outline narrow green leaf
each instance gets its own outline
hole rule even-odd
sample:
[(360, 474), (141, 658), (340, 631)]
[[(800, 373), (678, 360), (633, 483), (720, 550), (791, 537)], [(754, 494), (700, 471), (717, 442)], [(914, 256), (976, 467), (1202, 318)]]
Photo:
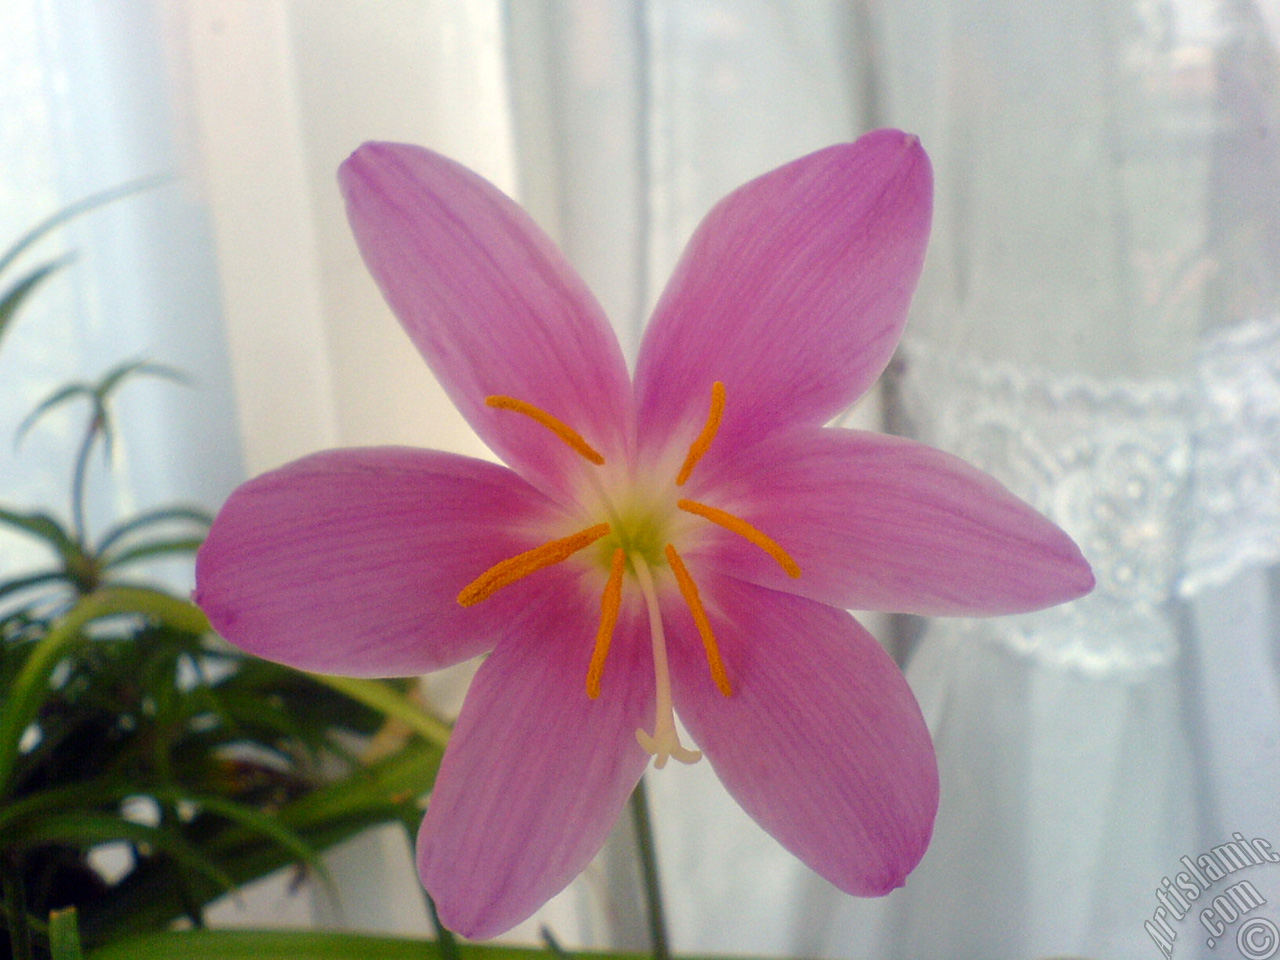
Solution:
[(51, 571), (9, 581), (0, 585), (0, 599), (31, 588), (58, 581), (70, 584), (68, 577), (64, 571)]
[(170, 380), (184, 385), (190, 383), (190, 379), (186, 373), (169, 365), (143, 360), (125, 361), (113, 368), (101, 378), (94, 391), (104, 403), (124, 381), (139, 375), (146, 375)]
[(122, 550), (118, 554), (100, 557), (103, 568), (107, 569), (170, 554), (192, 554), (203, 544), (204, 537), (179, 537), (166, 540), (159, 540)]
[(163, 852), (187, 868), (203, 875), (227, 891), (234, 889), (237, 884), (218, 862), (173, 830), (133, 822), (118, 816), (90, 811), (79, 811), (72, 813), (50, 815), (28, 826), (14, 845), (21, 849), (31, 850), (47, 844), (68, 844), (85, 847), (120, 840), (146, 845)]
[[(345, 933), (301, 931), (201, 930), (152, 934), (111, 943), (90, 953), (89, 960), (373, 960), (438, 960), (440, 953), (435, 941), (414, 938)], [(539, 949), (476, 943), (460, 945), (461, 960), (546, 960), (548, 953)], [(641, 960), (642, 954), (610, 952), (574, 952), (581, 960)]]
[(82, 960), (83, 956), (81, 948), (76, 908), (71, 907), (66, 909), (51, 911), (49, 923), (49, 937), (52, 960)]
[(18, 756), (21, 737), (36, 716), (40, 706), (49, 695), (49, 678), (56, 665), (83, 637), (82, 630), (89, 622), (106, 616), (129, 614), (145, 616), (189, 633), (201, 633), (208, 630), (207, 620), (195, 605), (158, 591), (138, 588), (111, 587), (103, 589), (80, 599), (69, 611), (55, 622), (45, 637), (35, 645), (0, 707), (0, 802), (7, 797), (12, 787), (11, 780)]
[(137, 375), (155, 376), (181, 383), (188, 383), (189, 379), (183, 372), (167, 365), (141, 360), (123, 362), (111, 369), (95, 383), (79, 381), (64, 385), (42, 401), (21, 421), (16, 432), (15, 441), (19, 445), (30, 430), (44, 415), (69, 401), (79, 397), (87, 397), (92, 407), (89, 430), (91, 435), (100, 432), (109, 453), (113, 436), (108, 407), (108, 401), (121, 384)]
[[(317, 850), (293, 829), (256, 809), (226, 798), (190, 791), (174, 786), (150, 786), (113, 778), (58, 787), (27, 796), (0, 808), (0, 847), (31, 847), (50, 840), (50, 829), (68, 830), (65, 818), (75, 819), (95, 807), (124, 800), (129, 797), (151, 797), (170, 804), (188, 802), (236, 824), (251, 832), (272, 839), (293, 858), (304, 863), (331, 883)], [(117, 823), (116, 819), (104, 813), (105, 820), (90, 823), (88, 839), (103, 840), (104, 823)], [(129, 837), (109, 836), (105, 839), (133, 839)], [(77, 839), (71, 833), (62, 833), (68, 839)]]
[(251, 807), (220, 797), (204, 794), (199, 794), (173, 788), (161, 788), (142, 792), (170, 802), (190, 802), (256, 833), (263, 835), (273, 840), (298, 860), (306, 864), (320, 875), (328, 884), (332, 884), (332, 879), (319, 857), (319, 852), (310, 845), (296, 832), (267, 815)]
[(447, 745), (450, 733), (450, 727), (384, 682), (366, 679), (315, 674), (307, 675), (357, 701), (404, 722), (419, 735), (442, 748)]
[(138, 179), (84, 198), (57, 211), (21, 235), (0, 257), (0, 274), (24, 252), (56, 228), (85, 213), (121, 198), (150, 189), (167, 181), (169, 176), (157, 176)]
[(72, 257), (68, 255), (45, 263), (31, 270), (0, 295), (0, 338), (5, 333), (20, 307), (35, 291), (43, 282), (71, 261)]
[[(431, 789), (442, 754), (439, 746), (413, 739), (404, 749), (280, 807), (274, 814), (278, 822), (297, 832), (313, 849), (324, 850), (378, 824), (404, 821), (404, 806)], [(82, 929), (91, 941), (100, 942), (159, 928), (181, 915), (185, 906), (165, 877), (154, 873), (132, 876), (114, 889), (110, 898), (95, 905), (94, 913), (82, 916)], [(206, 848), (238, 883), (245, 884), (292, 862), (292, 857), (275, 844), (264, 844), (255, 832), (236, 825), (209, 839)], [(200, 903), (207, 903), (221, 893), (213, 884), (193, 885), (189, 892)]]
[(188, 522), (207, 529), (212, 524), (212, 517), (205, 511), (196, 507), (171, 507), (143, 513), (111, 528), (103, 535), (98, 547), (99, 554), (109, 550), (117, 541), (149, 526), (169, 523)]
[(34, 919), (28, 912), (26, 885), (21, 857), (0, 857), (0, 910), (4, 914), (0, 918), (7, 929), (11, 953), (11, 960), (32, 960), (32, 929), (35, 925)]
[(93, 386), (79, 381), (61, 387), (38, 404), (20, 423), (15, 433), (15, 446), (19, 445), (33, 426), (47, 413), (70, 400), (80, 396), (88, 397), (101, 415), (101, 406), (94, 393)]
[(133, 781), (111, 778), (67, 784), (24, 795), (0, 807), (0, 837), (4, 838), (5, 845), (16, 842), (23, 835), (24, 821), (39, 821), (49, 814), (68, 809), (86, 809), (120, 800), (144, 792)]
[(79, 554), (80, 550), (73, 537), (52, 517), (41, 512), (23, 513), (0, 508), (0, 523), (44, 540), (65, 560), (70, 556)]

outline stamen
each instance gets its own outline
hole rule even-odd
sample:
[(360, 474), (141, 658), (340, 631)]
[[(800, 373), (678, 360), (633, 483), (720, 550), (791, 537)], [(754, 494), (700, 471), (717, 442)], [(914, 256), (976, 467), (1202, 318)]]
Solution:
[(727, 697), (732, 696), (732, 689), (723, 664), (714, 635), (702, 604), (697, 586), (672, 544), (666, 544), (665, 553), (680, 590), (693, 617), (695, 624), (702, 639), (712, 677), (716, 685), (723, 695)]
[(625, 564), (625, 551), (620, 547), (613, 552), (611, 571), (602, 596), (601, 605), (601, 617), (594, 649), (586, 679), (586, 690), (588, 697), (594, 700), (599, 697), (602, 675), (620, 608), (622, 584)]
[(457, 600), (465, 608), (486, 599), (498, 590), (538, 570), (562, 561), (608, 534), (610, 530), (609, 524), (601, 523), (561, 539), (554, 540), (496, 564), (467, 586), (459, 594)]
[(660, 609), (651, 573), (647, 564), (640, 554), (632, 553), (631, 560), (649, 615), (655, 672), (655, 722), (652, 736), (642, 729), (637, 729), (636, 736), (641, 747), (653, 756), (655, 769), (664, 768), (668, 758), (672, 757), (685, 764), (695, 763), (702, 757), (699, 751), (686, 749), (680, 742), (675, 724), (664, 632)]
[(487, 405), (495, 408), (515, 411), (531, 418), (553, 432), (564, 442), (586, 459), (596, 465), (601, 465), (605, 463), (604, 457), (588, 444), (580, 434), (562, 421), (534, 405), (512, 397), (501, 395), (493, 395), (486, 398)]
[(725, 405), (725, 390), (723, 382), (715, 381), (712, 385), (711, 401), (707, 420), (701, 432), (691, 445), (685, 460), (676, 478), (676, 486), (682, 486), (687, 481), (695, 465), (707, 451), (715, 437), (721, 422)]
[(791, 578), (798, 578), (801, 574), (800, 568), (781, 546), (772, 539), (745, 521), (720, 509), (687, 499), (679, 499), (676, 504), (680, 509), (702, 517), (743, 537), (769, 554)]

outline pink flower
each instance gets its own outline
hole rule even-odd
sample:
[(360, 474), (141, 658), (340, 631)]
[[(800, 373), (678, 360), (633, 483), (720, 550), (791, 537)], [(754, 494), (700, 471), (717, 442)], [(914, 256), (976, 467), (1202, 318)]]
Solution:
[(308, 670), (370, 676), (421, 674), (486, 652), (445, 755), (417, 843), (421, 875), (446, 925), (472, 938), (492, 937), (518, 923), (565, 886), (594, 856), (650, 758), (694, 762), (700, 755), (678, 740), (673, 709), (732, 795), (774, 837), (843, 891), (877, 896), (901, 885), (929, 843), (939, 792), (930, 735), (901, 672), (845, 607), (955, 616), (1013, 613), (1064, 602), (1092, 589), (1092, 573), (1071, 539), (994, 481), (955, 458), (908, 440), (822, 426), (869, 388), (894, 351), (923, 258), (931, 215), (931, 167), (916, 138), (885, 129), (794, 161), (732, 192), (702, 222), (653, 315), (632, 377), (599, 305), (555, 248), (520, 208), (486, 181), (450, 160), (414, 146), (367, 143), (344, 164), (339, 177), (362, 254), (401, 322), (466, 419), (510, 468), (439, 452), (393, 447), (315, 454), (244, 484), (226, 503), (199, 555), (197, 599), (218, 631), (245, 650)]

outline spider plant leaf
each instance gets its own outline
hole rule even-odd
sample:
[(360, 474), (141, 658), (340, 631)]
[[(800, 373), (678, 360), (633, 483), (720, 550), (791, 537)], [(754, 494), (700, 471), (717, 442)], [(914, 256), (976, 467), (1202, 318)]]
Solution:
[(109, 587), (85, 596), (55, 622), (30, 653), (0, 706), (0, 802), (6, 798), (13, 785), (11, 781), (20, 752), (19, 747), (23, 734), (35, 718), (41, 705), (49, 696), (49, 679), (58, 662), (84, 638), (83, 627), (95, 620), (112, 615), (129, 614), (145, 617), (191, 633), (201, 633), (208, 629), (207, 621), (199, 610), (188, 602), (155, 590), (135, 588)]
[(55, 229), (83, 214), (122, 198), (151, 189), (172, 179), (167, 176), (153, 176), (133, 180), (83, 198), (55, 212), (26, 231), (0, 256), (0, 275), (28, 249)]
[(189, 523), (206, 530), (212, 524), (212, 516), (206, 511), (197, 507), (182, 506), (158, 509), (146, 512), (109, 528), (100, 541), (98, 547), (98, 553), (105, 553), (118, 541), (150, 526), (174, 523)]
[(203, 542), (204, 537), (179, 537), (173, 539), (153, 541), (122, 550), (116, 554), (99, 557), (104, 570), (171, 554), (193, 554)]
[(65, 266), (74, 258), (70, 254), (42, 264), (32, 269), (0, 294), (0, 338), (3, 336), (22, 304), (50, 277)]

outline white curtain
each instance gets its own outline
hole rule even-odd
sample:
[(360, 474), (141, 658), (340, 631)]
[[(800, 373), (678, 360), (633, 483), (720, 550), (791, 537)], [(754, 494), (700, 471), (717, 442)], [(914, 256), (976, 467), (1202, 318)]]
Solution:
[[(687, 235), (713, 201), (749, 177), (817, 147), (887, 123), (918, 132), (936, 164), (936, 230), (905, 344), (877, 399), (855, 414), (957, 452), (998, 476), (1076, 535), (1100, 576), (1092, 598), (1041, 615), (988, 621), (870, 621), (903, 660), (935, 734), (944, 784), (935, 844), (906, 887), (880, 902), (853, 901), (817, 880), (736, 810), (705, 764), (651, 777), (668, 911), (676, 950), (862, 957), (1152, 956), (1156, 890), (1190, 858), (1240, 833), (1280, 842), (1280, 659), (1272, 575), (1280, 544), (1280, 21), (1274, 0), (941, 0), (748, 2), (744, 0), (468, 0), (183, 0), (100, 4), (5, 0), (18, 14), (0, 49), (26, 51), (0, 96), (31, 117), (26, 138), (0, 128), (0, 214), (26, 222), (48, 205), (138, 174), (179, 168), (180, 183), (113, 211), (152, 210), (149, 221), (104, 225), (111, 288), (146, 305), (116, 312), (151, 319), (144, 333), (105, 333), (92, 295), (68, 310), (75, 332), (25, 348), (47, 368), (75, 349), (96, 360), (107, 342), (192, 368), (208, 390), (194, 412), (180, 390), (146, 402), (152, 448), (129, 443), (139, 491), (167, 475), (176, 494), (213, 500), (240, 474), (232, 422), (250, 474), (325, 445), (400, 442), (482, 453), (389, 316), (359, 263), (332, 180), (337, 163), (364, 138), (418, 141), (461, 159), (519, 197), (565, 249), (609, 310), (629, 351)], [(519, 937), (548, 921), (566, 944), (642, 943), (624, 829), (599, 863)], [(388, 833), (342, 852), (355, 879), (341, 917), (320, 906), (321, 921), (422, 929), (403, 837)], [(6, 380), (19, 367), (19, 337), (42, 321), (32, 312), (0, 353)], [(1193, 914), (1177, 925), (1177, 948), (1195, 956), (1205, 936)], [(1249, 874), (1273, 906), (1280, 898), (1280, 867)]]
[[(115, 364), (141, 357), (178, 367), (193, 376), (191, 389), (152, 379), (129, 384), (119, 393), (120, 432), (115, 482), (96, 464), (90, 483), (89, 530), (121, 514), (181, 500), (216, 507), (243, 475), (232, 416), (225, 340), (207, 212), (181, 174), (184, 162), (172, 63), (159, 10), (146, 3), (93, 2), (65, 3), (5, 0), (0, 9), (0, 248), (45, 217), (88, 195), (144, 177), (168, 177), (167, 181), (77, 220), (28, 254), (6, 279), (12, 283), (23, 269), (72, 251), (76, 259), (30, 300), (0, 344), (0, 497), (8, 506), (53, 508), (66, 520), (71, 463), (87, 411), (69, 407), (41, 422), (15, 451), (11, 438), (23, 417), (58, 386), (72, 379), (96, 380)], [(0, 563), (7, 572), (45, 559), (25, 541), (5, 535)]]
[[(930, 143), (939, 172), (938, 228), (896, 384), (900, 421), (913, 432), (989, 469), (1073, 532), (1096, 568), (1100, 587), (1085, 601), (1025, 618), (925, 624), (909, 672), (933, 725), (944, 775), (942, 808), (934, 846), (907, 888), (874, 910), (839, 909), (824, 943), (837, 954), (871, 928), (866, 955), (1015, 957), (1051, 953), (1141, 957), (1157, 947), (1143, 922), (1152, 919), (1162, 878), (1175, 876), (1179, 859), (1230, 840), (1233, 832), (1269, 838), (1277, 830), (1280, 775), (1277, 631), (1264, 566), (1277, 560), (1280, 433), (1280, 171), (1277, 49), (1255, 4), (903, 3), (884, 8), (879, 23), (887, 111)], [(1170, 927), (1198, 950), (1206, 934), (1191, 917)], [(919, 23), (933, 24), (923, 57)]]

